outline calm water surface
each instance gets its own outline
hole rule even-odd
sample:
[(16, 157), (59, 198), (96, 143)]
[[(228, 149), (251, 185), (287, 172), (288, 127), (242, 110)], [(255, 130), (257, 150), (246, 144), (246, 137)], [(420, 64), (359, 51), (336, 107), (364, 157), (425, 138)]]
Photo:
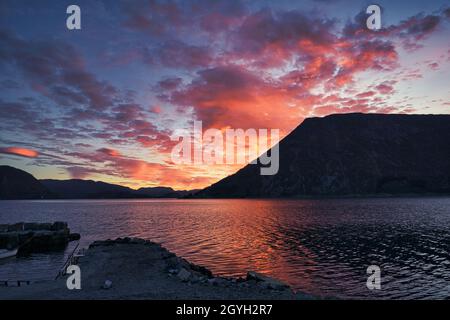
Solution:
[[(244, 276), (247, 270), (254, 270), (282, 279), (297, 289), (314, 294), (344, 298), (392, 298), (399, 299), (450, 298), (450, 198), (400, 198), (394, 199), (286, 200), (86, 200), (54, 201), (0, 201), (0, 223), (10, 223), (24, 221), (49, 222), (59, 220), (68, 222), (73, 232), (78, 232), (82, 234), (81, 247), (95, 240), (128, 236), (136, 236), (163, 243), (168, 249), (193, 262), (207, 267), (217, 274), (227, 276)], [(0, 279), (33, 279), (52, 278), (63, 263), (70, 247), (64, 252), (41, 254), (0, 262)], [(382, 268), (382, 290), (369, 291), (366, 286), (366, 268), (374, 263)]]

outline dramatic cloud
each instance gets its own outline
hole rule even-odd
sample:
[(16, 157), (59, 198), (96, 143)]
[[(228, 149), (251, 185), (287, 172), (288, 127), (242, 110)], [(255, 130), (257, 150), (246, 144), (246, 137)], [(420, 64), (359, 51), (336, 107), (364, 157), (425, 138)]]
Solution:
[(56, 41), (51, 42), (47, 41), (26, 41), (17, 37), (11, 33), (0, 29), (0, 62), (7, 64), (13, 63), (22, 71), (33, 90), (34, 90), (62, 105), (73, 105), (86, 104), (92, 108), (104, 108), (112, 104), (112, 99), (117, 90), (112, 86), (103, 81), (98, 80), (95, 76), (85, 70), (85, 63), (77, 49), (67, 43)]
[(39, 154), (37, 151), (25, 148), (17, 147), (6, 147), (4, 148), (0, 148), (0, 153), (13, 155), (28, 158), (35, 158), (39, 156)]
[(283, 128), (293, 125), (296, 121), (288, 116), (288, 105), (290, 98), (285, 90), (240, 66), (230, 65), (199, 71), (195, 80), (181, 90), (174, 91), (170, 97), (170, 102), (182, 106), (190, 106), (194, 107), (197, 118), (202, 121), (205, 128), (213, 127), (222, 128), (228, 127), (241, 128), (266, 128), (271, 124), (275, 123)]
[(302, 43), (310, 43), (317, 47), (328, 45), (332, 42), (335, 42), (335, 36), (332, 28), (335, 22), (319, 17), (312, 17), (301, 12), (297, 11), (282, 12), (278, 14), (269, 9), (264, 9), (246, 17), (242, 24), (231, 36), (230, 41), (233, 48), (232, 54), (236, 58), (248, 60), (260, 67), (274, 67), (281, 66), (286, 63), (296, 54), (302, 55)]
[(213, 61), (212, 54), (207, 46), (199, 46), (189, 45), (179, 41), (169, 41), (160, 46), (156, 49), (149, 51), (145, 59), (146, 62), (150, 64), (159, 64), (166, 67), (177, 68), (193, 69), (200, 67), (208, 66)]
[(72, 179), (83, 179), (87, 177), (91, 174), (97, 171), (94, 170), (89, 168), (88, 168), (76, 166), (68, 166), (70, 167), (66, 167), (66, 169), (69, 173)]
[(400, 23), (388, 26), (374, 33), (366, 28), (366, 22), (367, 14), (363, 11), (356, 15), (353, 21), (348, 23), (344, 29), (344, 34), (349, 38), (378, 38), (382, 37), (394, 39), (397, 38), (402, 40), (403, 46), (407, 49), (414, 50), (422, 46), (416, 42), (423, 40), (436, 31), (441, 24), (447, 19), (448, 21), (448, 8), (439, 11), (438, 13), (428, 15), (421, 13), (401, 21)]
[(389, 94), (393, 92), (394, 90), (392, 86), (390, 84), (386, 83), (382, 83), (378, 85), (377, 84), (376, 89), (382, 94)]
[(112, 157), (117, 157), (121, 156), (120, 152), (116, 150), (107, 148), (100, 148), (102, 149), (98, 149), (97, 151), (105, 154)]
[(169, 78), (162, 80), (158, 82), (159, 89), (165, 90), (166, 91), (170, 91), (176, 89), (181, 85), (182, 81), (182, 79), (178, 77), (176, 78)]

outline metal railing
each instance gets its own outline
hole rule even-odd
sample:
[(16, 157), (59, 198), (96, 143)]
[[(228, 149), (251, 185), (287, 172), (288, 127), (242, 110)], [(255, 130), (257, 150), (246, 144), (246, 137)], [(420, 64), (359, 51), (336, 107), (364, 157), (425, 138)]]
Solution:
[(64, 276), (66, 273), (67, 268), (71, 265), (73, 261), (73, 257), (79, 245), (79, 243), (78, 241), (75, 247), (71, 253), (68, 257), (66, 261), (63, 266), (58, 273), (55, 278), (56, 281), (60, 276)]

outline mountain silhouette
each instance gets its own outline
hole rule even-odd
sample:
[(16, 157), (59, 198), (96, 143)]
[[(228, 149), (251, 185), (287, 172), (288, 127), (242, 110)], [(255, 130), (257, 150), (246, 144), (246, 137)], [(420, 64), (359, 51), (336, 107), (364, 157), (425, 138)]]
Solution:
[(450, 193), (450, 115), (398, 115), (353, 113), (331, 115), (321, 118), (308, 118), (279, 143), (279, 170), (276, 175), (268, 176), (260, 175), (260, 164), (249, 164), (237, 172), (198, 192), (196, 197), (257, 197), (283, 197), (340, 196), (391, 194), (395, 195), (404, 194)]
[(44, 179), (39, 181), (60, 198), (68, 199), (93, 198), (116, 198), (129, 197), (134, 190), (130, 188), (118, 185), (97, 181), (77, 179), (62, 180)]
[(77, 179), (62, 180), (43, 179), (45, 180), (40, 180), (41, 183), (60, 198), (69, 199), (106, 199), (129, 198), (176, 198), (184, 196), (195, 191), (177, 191), (167, 187), (147, 187), (136, 190), (124, 186), (97, 181)]
[(0, 166), (0, 200), (21, 199), (109, 199), (132, 198), (178, 198), (186, 196), (190, 196), (199, 190), (174, 190), (168, 187), (148, 187), (135, 190), (124, 186), (97, 181), (77, 179), (61, 180), (48, 179), (38, 180), (25, 171), (9, 166)]
[(0, 166), (0, 199), (34, 199), (49, 198), (52, 196), (48, 189), (30, 174), (22, 170), (9, 166)]

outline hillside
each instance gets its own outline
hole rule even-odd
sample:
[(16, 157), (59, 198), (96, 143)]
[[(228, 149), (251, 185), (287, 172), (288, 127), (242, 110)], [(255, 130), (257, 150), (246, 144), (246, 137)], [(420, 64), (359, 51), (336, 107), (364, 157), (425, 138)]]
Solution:
[(281, 197), (316, 196), (338, 196), (357, 195), (450, 193), (450, 115), (396, 115), (374, 114), (338, 114), (319, 118), (308, 118), (279, 143), (280, 155), (279, 173), (272, 176), (260, 176), (260, 165), (248, 165), (234, 174), (197, 193), (197, 197)]
[(38, 199), (51, 197), (49, 190), (30, 174), (24, 171), (10, 166), (0, 166), (0, 199)]
[(148, 187), (135, 190), (124, 186), (97, 181), (77, 179), (61, 180), (48, 179), (38, 180), (25, 171), (9, 166), (0, 166), (0, 200), (19, 199), (110, 199), (133, 198), (177, 198), (191, 195), (199, 190), (174, 190), (168, 187)]

